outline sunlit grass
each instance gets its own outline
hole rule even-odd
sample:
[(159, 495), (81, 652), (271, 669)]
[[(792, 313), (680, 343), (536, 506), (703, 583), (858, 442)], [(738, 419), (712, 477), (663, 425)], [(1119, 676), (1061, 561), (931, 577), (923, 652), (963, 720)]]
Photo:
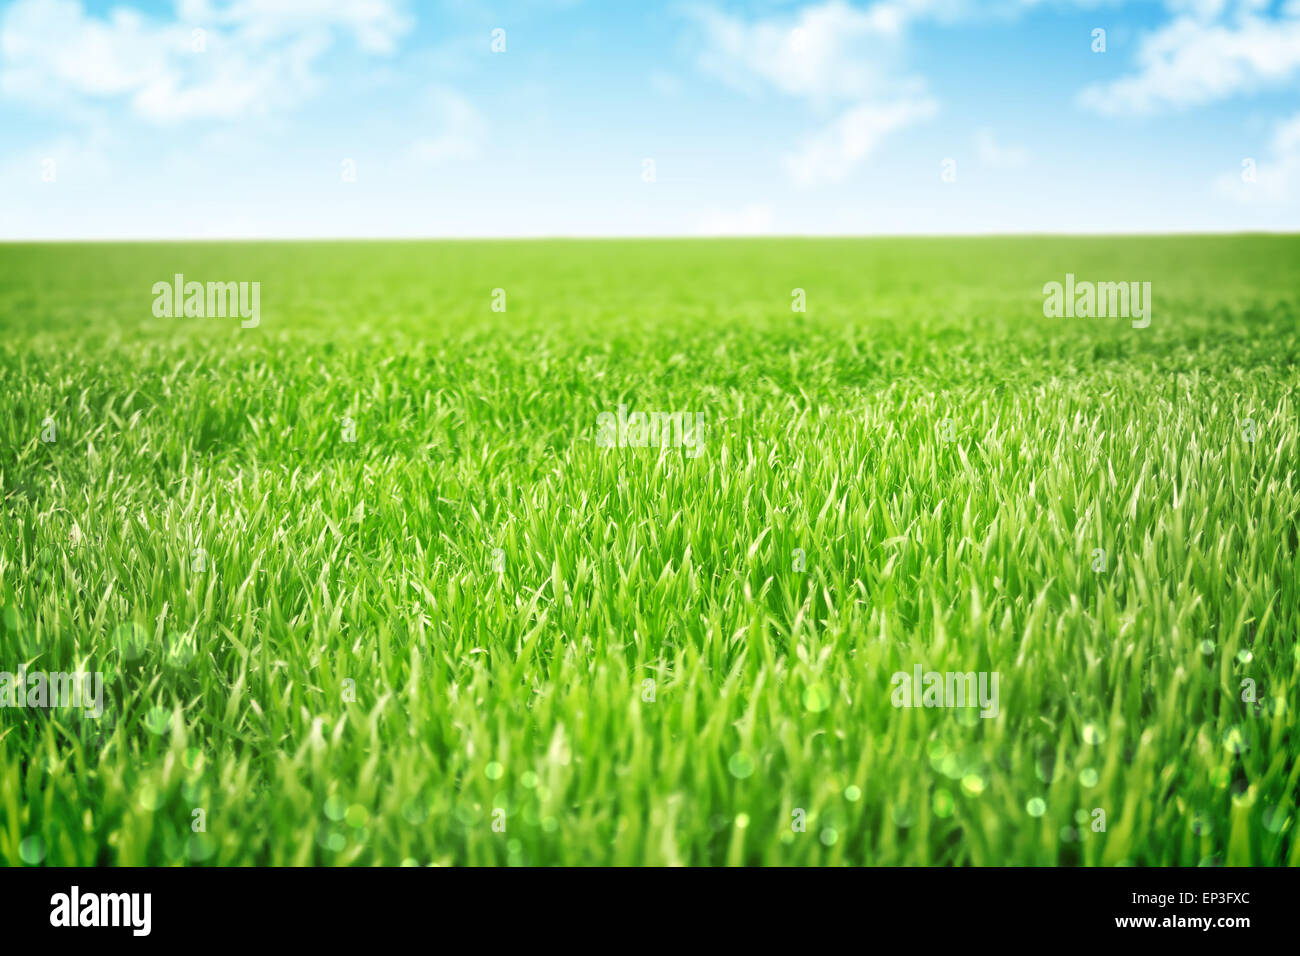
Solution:
[[(1300, 864), (1296, 821), (1300, 602), (1297, 382), (1300, 240), (1248, 238), (0, 246), (0, 671), (104, 671), (106, 713), (0, 708), (0, 864)], [(1152, 281), (1154, 321), (1043, 318), (1041, 286), (1069, 271), (1085, 279)], [(262, 321), (154, 318), (150, 287), (180, 271), (193, 280), (261, 281)], [(889, 676), (923, 669), (1000, 673), (1000, 713), (893, 707)], [(705, 451), (596, 447), (597, 414), (629, 409), (706, 412)], [(807, 313), (790, 311), (794, 288), (806, 291)], [(507, 312), (492, 312), (493, 289), (506, 290)]]

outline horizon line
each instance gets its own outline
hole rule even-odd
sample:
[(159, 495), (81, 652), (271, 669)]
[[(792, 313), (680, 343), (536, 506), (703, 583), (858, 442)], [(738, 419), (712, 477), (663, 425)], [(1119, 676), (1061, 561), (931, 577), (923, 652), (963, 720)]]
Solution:
[(0, 245), (57, 244), (202, 243), (373, 242), (511, 242), (592, 241), (724, 241), (941, 239), (1090, 238), (1171, 238), (1272, 236), (1277, 237), (1300, 236), (1300, 226), (1293, 229), (1277, 229), (1136, 231), (1099, 231), (1059, 232), (1045, 231), (934, 233), (842, 233), (596, 234), (485, 235), (298, 235), (252, 236), (228, 235), (206, 236), (103, 237), (0, 237)]

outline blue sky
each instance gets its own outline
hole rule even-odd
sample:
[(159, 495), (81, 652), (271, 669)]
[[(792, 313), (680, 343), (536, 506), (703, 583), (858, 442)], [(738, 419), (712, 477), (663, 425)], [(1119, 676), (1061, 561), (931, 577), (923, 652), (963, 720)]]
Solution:
[[(658, 235), (1220, 231), (1300, 229), (1300, 0), (980, 0), (615, 3), (547, 0), (489, 3), (382, 0), (18, 0), (0, 4), (0, 238)], [(1093, 51), (1097, 29), (1105, 30), (1105, 52)]]

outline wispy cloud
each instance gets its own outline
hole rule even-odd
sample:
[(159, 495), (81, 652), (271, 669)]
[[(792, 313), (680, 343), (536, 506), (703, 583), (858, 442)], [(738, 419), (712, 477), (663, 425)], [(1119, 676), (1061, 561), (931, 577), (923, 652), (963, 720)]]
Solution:
[(1268, 158), (1260, 160), (1249, 159), (1240, 173), (1226, 173), (1219, 177), (1215, 185), (1218, 193), (1248, 205), (1263, 205), (1276, 206), (1300, 199), (1300, 112), (1276, 125)]
[(243, 0), (219, 5), (203, 0), (180, 0), (172, 20), (155, 19), (129, 7), (117, 7), (102, 18), (88, 13), (79, 0), (18, 0), (0, 19), (0, 92), (31, 104), (79, 109), (90, 103), (124, 101), (138, 117), (160, 124), (199, 118), (232, 119), (298, 104), (318, 87), (317, 69), (339, 37), (349, 37), (361, 52), (380, 55), (390, 53), (411, 24), (401, 4), (390, 0)]
[(802, 97), (827, 103), (881, 93), (890, 81), (904, 19), (892, 4), (882, 3), (862, 11), (837, 0), (832, 1), (802, 10), (797, 16), (751, 21), (714, 10), (698, 10), (694, 15), (704, 31), (705, 44), (698, 57), (701, 68), (740, 90), (755, 95), (769, 87), (783, 94)]
[(113, 166), (109, 158), (109, 147), (113, 138), (107, 126), (93, 125), (77, 136), (62, 135), (39, 146), (23, 150), (0, 161), (0, 181), (30, 185), (93, 186), (101, 188), (112, 176)]
[(796, 184), (805, 187), (843, 181), (857, 164), (870, 155), (890, 133), (934, 114), (936, 110), (935, 102), (926, 97), (899, 101), (884, 105), (859, 105), (847, 110), (828, 126), (811, 137), (801, 149), (784, 158), (785, 167)]
[(671, 72), (656, 70), (651, 73), (649, 80), (651, 88), (656, 92), (665, 96), (680, 96), (684, 90), (683, 84), (680, 78)]
[(486, 127), (483, 117), (466, 98), (450, 89), (435, 89), (429, 94), (427, 127), (437, 131), (432, 135), (419, 138), (412, 147), (413, 156), (423, 162), (434, 163), (450, 160), (471, 159), (478, 155)]
[(1235, 3), (1185, 0), (1171, 5), (1176, 18), (1143, 38), (1137, 54), (1137, 71), (1113, 81), (1091, 85), (1080, 91), (1079, 102), (1084, 107), (1104, 115), (1142, 115), (1212, 103), (1263, 90), (1278, 89), (1300, 76), (1300, 3), (1289, 2), (1270, 17), (1267, 3), (1244, 0)]
[(996, 169), (1017, 169), (1026, 166), (1030, 156), (1023, 146), (1005, 146), (997, 142), (993, 129), (986, 127), (980, 129), (976, 135), (976, 154), (979, 161), (985, 166)]
[(921, 0), (883, 0), (861, 9), (836, 0), (802, 9), (797, 15), (749, 21), (708, 8), (693, 14), (704, 35), (697, 62), (703, 71), (748, 94), (758, 96), (770, 91), (807, 101), (815, 110), (840, 114), (821, 129), (810, 134), (801, 148), (786, 156), (782, 163), (796, 184), (806, 186), (842, 181), (891, 132), (932, 115), (937, 107), (921, 79), (905, 75), (900, 62), (906, 28), (914, 18), (949, 5)]

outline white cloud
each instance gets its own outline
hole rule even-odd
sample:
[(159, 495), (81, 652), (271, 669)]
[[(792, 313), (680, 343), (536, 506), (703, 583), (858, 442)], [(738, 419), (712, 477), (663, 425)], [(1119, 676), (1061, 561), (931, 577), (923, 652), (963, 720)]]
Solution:
[(1245, 0), (1230, 8), (1225, 3), (1191, 1), (1173, 5), (1184, 12), (1142, 40), (1138, 54), (1138, 72), (1116, 80), (1087, 86), (1079, 95), (1080, 105), (1105, 115), (1141, 115), (1221, 101), (1237, 95), (1280, 88), (1300, 75), (1300, 4), (1291, 4), (1276, 18), (1260, 15), (1261, 4)]
[(976, 135), (976, 156), (983, 165), (997, 169), (1017, 169), (1027, 165), (1029, 158), (1027, 150), (1021, 146), (1002, 146), (997, 142), (992, 129), (986, 127), (979, 130)]
[(887, 135), (898, 129), (935, 114), (936, 106), (931, 99), (901, 101), (883, 105), (864, 104), (849, 109), (827, 127), (812, 137), (802, 149), (784, 159), (785, 167), (797, 185), (806, 187), (843, 181), (857, 164), (870, 155)]
[(890, 62), (895, 59), (904, 18), (893, 4), (881, 3), (861, 11), (836, 0), (804, 9), (797, 17), (747, 22), (711, 9), (695, 14), (705, 31), (706, 44), (698, 59), (701, 67), (736, 88), (755, 95), (768, 85), (781, 93), (823, 101), (861, 97), (877, 92), (888, 80)]
[(762, 235), (770, 232), (772, 213), (771, 208), (765, 204), (749, 204), (738, 210), (711, 209), (705, 212), (697, 223), (696, 232), (701, 235), (713, 236), (724, 235)]
[(1269, 159), (1253, 159), (1253, 182), (1243, 177), (1244, 169), (1239, 172), (1225, 173), (1216, 180), (1215, 187), (1219, 194), (1248, 205), (1282, 205), (1300, 197), (1300, 112), (1276, 125), (1271, 146)]
[(179, 20), (199, 26), (215, 25), (239, 31), (251, 40), (263, 42), (303, 35), (323, 27), (336, 28), (351, 35), (359, 48), (367, 53), (388, 54), (395, 50), (397, 41), (412, 25), (400, 1), (386, 0), (235, 0), (222, 4), (204, 0), (180, 0), (178, 7)]
[(0, 93), (37, 105), (79, 108), (88, 102), (124, 100), (137, 115), (160, 124), (201, 117), (228, 119), (294, 105), (317, 88), (316, 65), (334, 45), (337, 36), (349, 36), (361, 51), (374, 54), (389, 53), (410, 24), (397, 0), (240, 0), (219, 6), (206, 0), (180, 0), (175, 20), (159, 21), (132, 9), (116, 8), (102, 18), (89, 14), (78, 0), (18, 0), (0, 19)]
[(782, 160), (796, 185), (809, 186), (842, 181), (895, 130), (932, 115), (936, 108), (921, 80), (904, 75), (900, 64), (907, 26), (918, 17), (942, 15), (960, 5), (952, 0), (883, 0), (859, 9), (837, 0), (802, 9), (797, 15), (749, 21), (714, 10), (696, 11), (693, 16), (702, 29), (704, 43), (697, 59), (702, 70), (755, 97), (769, 91), (804, 100), (817, 111), (839, 113), (831, 122), (807, 137), (803, 145)]

